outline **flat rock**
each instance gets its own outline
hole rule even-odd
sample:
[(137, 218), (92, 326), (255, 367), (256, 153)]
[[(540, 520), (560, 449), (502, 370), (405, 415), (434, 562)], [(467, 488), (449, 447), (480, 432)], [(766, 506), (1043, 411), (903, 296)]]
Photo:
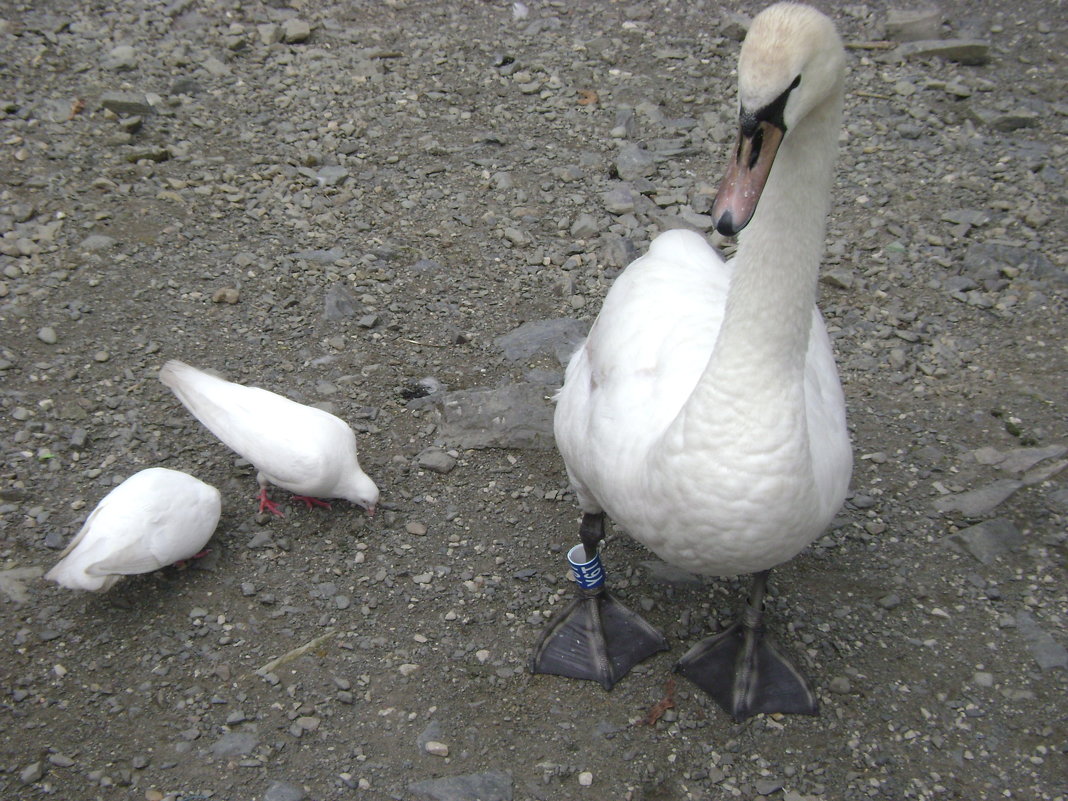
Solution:
[(299, 19), (291, 18), (286, 20), (282, 25), (281, 32), (281, 41), (288, 43), (301, 43), (306, 41), (310, 37), (311, 29), (309, 23)]
[(1013, 473), (1024, 473), (1039, 463), (1049, 459), (1057, 459), (1068, 453), (1068, 446), (1060, 445), (1052, 445), (1042, 448), (1021, 448), (1006, 452), (1000, 460), (996, 463), (999, 469)]
[(1029, 273), (1031, 277), (1040, 279), (1064, 275), (1063, 271), (1053, 265), (1051, 261), (1039, 251), (1011, 245), (981, 242), (975, 242), (968, 246), (963, 259), (964, 272), (975, 277), (995, 277), (1006, 268), (1012, 268)]
[(937, 510), (944, 513), (951, 512), (959, 512), (968, 517), (983, 517), (1003, 502), (1024, 485), (1022, 481), (1007, 479), (1002, 479), (975, 490), (942, 497), (935, 500), (934, 505)]
[(1042, 671), (1046, 671), (1059, 668), (1068, 670), (1068, 649), (1061, 645), (1047, 632), (1041, 628), (1030, 613), (1026, 611), (1019, 611), (1015, 618), (1018, 630), (1025, 641), (1029, 650)]
[(630, 181), (650, 176), (656, 172), (656, 157), (647, 150), (632, 143), (630, 143), (622, 147), (614, 162), (617, 175), (621, 180)]
[(330, 321), (337, 321), (355, 316), (362, 310), (358, 302), (345, 287), (335, 284), (328, 289), (324, 298), (324, 317)]
[(294, 783), (283, 781), (275, 781), (270, 784), (262, 797), (262, 801), (302, 801), (308, 796), (302, 787)]
[(26, 582), (37, 578), (43, 574), (45, 568), (34, 566), (32, 567), (18, 567), (0, 571), (0, 594), (17, 603), (23, 603), (30, 599), (26, 586)]
[(114, 237), (102, 234), (91, 234), (83, 239), (78, 246), (85, 251), (98, 251), (107, 249), (113, 247), (117, 241)]
[(984, 40), (972, 39), (934, 39), (906, 42), (902, 44), (891, 53), (893, 57), (903, 60), (938, 58), (967, 65), (982, 65), (990, 60), (989, 43)]
[(889, 9), (884, 27), (885, 35), (888, 40), (900, 42), (907, 42), (937, 39), (940, 33), (942, 20), (941, 11), (936, 7), (926, 7), (911, 9)]
[(555, 447), (552, 421), (553, 409), (545, 387), (528, 383), (518, 383), (495, 389), (472, 389), (443, 393), (435, 399), (435, 407), (441, 419), (439, 434), (443, 440), (463, 449), (472, 448), (520, 448), (540, 450), (549, 450)]
[(996, 518), (966, 528), (951, 536), (950, 540), (959, 545), (976, 559), (986, 565), (993, 563), (997, 558), (1022, 546), (1024, 539), (1018, 528), (1008, 519)]
[(974, 122), (998, 132), (1007, 133), (1026, 128), (1038, 127), (1041, 119), (1037, 113), (1028, 109), (1018, 109), (1007, 111), (995, 111), (978, 106), (970, 105), (968, 109), (968, 114)]
[(502, 350), (506, 359), (513, 362), (517, 362), (529, 359), (539, 353), (551, 353), (562, 364), (566, 364), (574, 351), (586, 336), (588, 324), (573, 318), (557, 318), (528, 322), (495, 340), (495, 344)]
[(416, 458), (416, 463), (418, 467), (440, 474), (445, 474), (450, 472), (457, 465), (457, 460), (447, 452), (439, 448), (433, 447), (425, 449), (418, 454)]
[(146, 115), (151, 114), (154, 110), (145, 95), (133, 92), (113, 91), (106, 91), (100, 95), (100, 105), (120, 116)]
[(422, 801), (509, 801), (513, 798), (512, 779), (506, 774), (497, 770), (480, 774), (471, 774), (413, 782), (408, 785), (408, 789), (411, 794)]
[(221, 736), (211, 747), (212, 754), (218, 758), (223, 758), (250, 754), (259, 744), (259, 737), (253, 731), (230, 731)]

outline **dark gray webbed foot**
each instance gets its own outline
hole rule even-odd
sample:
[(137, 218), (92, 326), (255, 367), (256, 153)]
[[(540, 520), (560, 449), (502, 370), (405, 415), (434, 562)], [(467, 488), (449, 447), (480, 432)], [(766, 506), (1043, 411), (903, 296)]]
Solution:
[(567, 557), (578, 586), (576, 597), (549, 622), (536, 645), (531, 665), (531, 671), (597, 681), (609, 691), (632, 667), (652, 655), (669, 647), (664, 636), (639, 616), (614, 598), (605, 588), (605, 575), (597, 548), (604, 536), (604, 513), (585, 513), (580, 529), (581, 544), (569, 550)]
[(768, 570), (755, 575), (749, 601), (740, 619), (719, 634), (699, 642), (676, 664), (676, 671), (710, 695), (726, 712), (739, 721), (759, 713), (818, 714), (818, 701), (808, 681), (788, 657), (783, 654), (765, 632), (763, 624), (763, 600)]
[(598, 681), (606, 690), (610, 690), (634, 665), (668, 647), (665, 637), (638, 615), (616, 600), (603, 587), (597, 590), (579, 590), (574, 600), (549, 623), (536, 646), (532, 662), (532, 672), (559, 675), (574, 678)]

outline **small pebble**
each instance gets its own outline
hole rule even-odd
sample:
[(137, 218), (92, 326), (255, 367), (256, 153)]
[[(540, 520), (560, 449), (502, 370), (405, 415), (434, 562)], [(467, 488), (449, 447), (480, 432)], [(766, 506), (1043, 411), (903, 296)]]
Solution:
[(423, 749), (429, 754), (440, 757), (447, 757), (449, 754), (449, 749), (446, 744), (438, 741), (427, 741)]

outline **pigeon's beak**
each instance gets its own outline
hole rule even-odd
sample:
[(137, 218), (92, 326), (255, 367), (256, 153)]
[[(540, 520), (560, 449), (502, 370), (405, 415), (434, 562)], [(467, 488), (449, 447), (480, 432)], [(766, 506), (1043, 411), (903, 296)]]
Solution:
[(376, 510), (376, 504), (372, 504), (366, 507), (367, 514), (369, 518), (373, 518), (375, 514)]

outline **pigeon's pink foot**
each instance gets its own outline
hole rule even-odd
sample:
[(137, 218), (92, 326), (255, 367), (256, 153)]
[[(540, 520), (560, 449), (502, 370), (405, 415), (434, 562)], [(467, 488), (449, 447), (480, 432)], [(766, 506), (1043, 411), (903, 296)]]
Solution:
[(260, 503), (259, 510), (261, 514), (266, 510), (279, 517), (284, 517), (284, 514), (277, 505), (271, 501), (268, 497), (266, 488), (261, 488), (258, 498)]
[(305, 503), (307, 509), (311, 509), (315, 506), (331, 509), (331, 504), (323, 500), (308, 496), (300, 495), (293, 495), (292, 498), (297, 501), (301, 501)]
[(178, 569), (185, 569), (194, 561), (202, 558), (210, 552), (210, 548), (206, 548), (201, 551), (185, 559), (176, 561), (172, 566)]

